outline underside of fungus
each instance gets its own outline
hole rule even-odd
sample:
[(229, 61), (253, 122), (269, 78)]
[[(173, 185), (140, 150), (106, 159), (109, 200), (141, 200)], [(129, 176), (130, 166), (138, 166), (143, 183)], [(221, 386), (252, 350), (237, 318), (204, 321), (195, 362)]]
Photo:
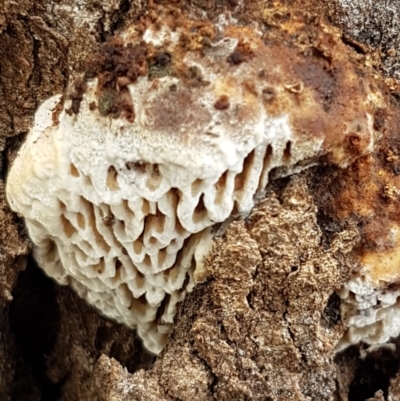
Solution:
[(200, 21), (183, 16), (178, 10), (160, 10), (159, 16), (146, 19), (130, 27), (105, 44), (90, 62), (84, 77), (72, 85), (68, 97), (56, 96), (43, 103), (37, 112), (34, 125), (12, 167), (7, 180), (7, 197), (12, 208), (24, 216), (34, 247), (34, 256), (46, 273), (62, 284), (68, 284), (106, 316), (135, 328), (148, 350), (157, 353), (163, 348), (179, 302), (204, 275), (201, 263), (211, 248), (213, 234), (231, 217), (248, 214), (271, 178), (282, 177), (319, 163), (330, 163), (343, 167), (372, 150), (377, 134), (374, 126), (376, 110), (383, 107), (380, 93), (373, 81), (359, 73), (337, 31), (321, 30), (319, 57), (306, 46), (288, 46), (281, 42), (268, 43), (260, 26), (241, 26), (228, 15), (222, 15), (215, 21)]

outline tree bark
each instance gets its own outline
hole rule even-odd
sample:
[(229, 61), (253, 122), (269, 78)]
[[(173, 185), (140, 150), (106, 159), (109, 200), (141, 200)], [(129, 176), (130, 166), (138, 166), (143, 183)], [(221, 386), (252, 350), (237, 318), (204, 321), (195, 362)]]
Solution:
[[(361, 358), (362, 344), (337, 355), (335, 348), (346, 329), (340, 313), (340, 299), (335, 291), (358, 269), (354, 254), (369, 234), (356, 212), (367, 196), (362, 190), (372, 183), (379, 189), (372, 205), (378, 219), (395, 220), (389, 210), (397, 210), (399, 198), (388, 200), (384, 189), (390, 184), (399, 189), (396, 179), (398, 164), (387, 166), (386, 151), (398, 147), (398, 88), (395, 64), (397, 42), (392, 30), (385, 31), (379, 43), (361, 33), (360, 28), (378, 31), (376, 20), (366, 20), (360, 12), (354, 25), (346, 1), (300, 1), (248, 1), (245, 7), (236, 0), (213, 1), (77, 0), (0, 0), (0, 389), (1, 400), (150, 400), (283, 400), (331, 400), (382, 399), (388, 396), (399, 397), (399, 351), (384, 351)], [(384, 73), (389, 87), (383, 90), (390, 106), (382, 129), (383, 137), (371, 155), (359, 160), (347, 170), (330, 167), (317, 167), (271, 184), (266, 195), (247, 218), (239, 218), (230, 224), (225, 234), (216, 240), (206, 265), (210, 278), (188, 295), (180, 307), (170, 339), (164, 351), (156, 358), (146, 353), (132, 330), (103, 318), (68, 288), (59, 287), (43, 275), (29, 256), (30, 246), (21, 218), (10, 211), (5, 200), (4, 185), (8, 168), (31, 126), (34, 111), (43, 100), (66, 89), (68, 83), (84, 71), (86, 59), (102, 42), (152, 9), (155, 3), (170, 3), (211, 19), (226, 9), (243, 23), (260, 22), (272, 30), (284, 19), (331, 20), (345, 30), (343, 39), (353, 50), (352, 56), (360, 66), (360, 73), (375, 74), (377, 82), (384, 87)], [(383, 1), (374, 3), (385, 16), (375, 16), (382, 25), (386, 17)], [(361, 380), (367, 376), (372, 386), (364, 386)], [(268, 10), (268, 21), (264, 17), (258, 10)], [(389, 171), (384, 178), (378, 172)], [(361, 398), (354, 398), (358, 390)]]

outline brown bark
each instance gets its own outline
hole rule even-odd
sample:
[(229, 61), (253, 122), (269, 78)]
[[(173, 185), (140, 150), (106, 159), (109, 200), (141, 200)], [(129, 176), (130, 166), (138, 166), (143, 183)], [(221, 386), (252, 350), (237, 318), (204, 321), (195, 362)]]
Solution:
[[(213, 400), (281, 400), (332, 399), (335, 389), (335, 367), (333, 361), (333, 348), (344, 327), (332, 311), (334, 299), (331, 294), (350, 267), (340, 261), (350, 251), (356, 232), (350, 229), (336, 236), (330, 244), (321, 245), (321, 234), (316, 221), (316, 211), (304, 177), (295, 177), (281, 190), (271, 191), (264, 201), (254, 210), (247, 221), (239, 221), (232, 223), (225, 236), (216, 242), (207, 267), (212, 273), (213, 279), (190, 294), (182, 307), (169, 343), (150, 371), (140, 371), (131, 376), (123, 372), (114, 361), (102, 356), (95, 368), (102, 379), (100, 389), (103, 399), (130, 400)], [(152, 383), (150, 393), (138, 389), (147, 387), (146, 383)]]
[[(53, 94), (63, 92), (69, 80), (84, 70), (84, 61), (98, 44), (151, 8), (153, 1), (135, 0), (104, 0), (18, 1), (0, 0), (0, 208), (0, 394), (2, 400), (213, 400), (355, 400), (353, 392), (361, 388), (360, 377), (371, 377), (371, 371), (365, 371), (367, 363), (379, 365), (381, 377), (361, 399), (385, 399), (375, 391), (381, 390), (397, 399), (399, 358), (398, 352), (361, 357), (356, 346), (335, 358), (335, 343), (345, 331), (339, 313), (339, 301), (335, 292), (354, 269), (353, 250), (359, 239), (369, 238), (368, 225), (354, 217), (355, 203), (363, 202), (365, 195), (343, 193), (343, 186), (355, 187), (371, 179), (366, 173), (387, 167), (381, 156), (394, 142), (384, 142), (371, 158), (365, 158), (344, 172), (334, 168), (316, 169), (271, 185), (266, 198), (255, 209), (249, 218), (232, 222), (225, 236), (217, 239), (207, 265), (212, 277), (193, 291), (182, 304), (168, 345), (152, 366), (153, 357), (144, 352), (134, 332), (101, 317), (67, 288), (60, 288), (43, 276), (29, 259), (27, 271), (19, 274), (25, 267), (30, 248), (21, 220), (10, 212), (4, 198), (4, 180), (8, 166), (32, 124), (33, 113), (39, 103)], [(273, 14), (270, 1), (248, 1), (245, 12), (237, 16), (245, 21), (260, 20), (260, 10), (269, 7), (270, 28), (282, 18), (295, 18), (299, 15), (323, 18), (322, 2), (303, 1), (283, 2), (289, 15)], [(182, 7), (191, 7), (200, 15), (203, 10), (211, 17), (224, 8), (231, 9), (238, 3), (234, 0), (219, 1), (180, 2)], [(371, 202), (390, 214), (390, 209), (378, 195)], [(395, 135), (397, 123), (393, 118), (386, 128)], [(369, 60), (368, 55), (354, 54), (354, 59)]]
[[(4, 197), (4, 180), (8, 165), (31, 125), (34, 111), (41, 102), (50, 96), (63, 91), (70, 76), (80, 72), (86, 57), (97, 43), (113, 32), (124, 19), (136, 18), (144, 7), (140, 2), (106, 1), (102, 2), (68, 1), (58, 2), (26, 0), (17, 2), (0, 0), (0, 172), (0, 291), (1, 311), (0, 324), (1, 330), (0, 353), (0, 388), (1, 400), (39, 400), (41, 395), (50, 399), (55, 387), (51, 381), (66, 380), (57, 376), (56, 369), (47, 378), (44, 352), (49, 352), (54, 342), (54, 336), (47, 336), (47, 328), (57, 336), (59, 317), (57, 313), (58, 302), (68, 307), (71, 303), (82, 309), (77, 315), (85, 318), (88, 325), (94, 330), (108, 323), (95, 315), (91, 320), (87, 307), (76, 299), (72, 301), (54, 292), (53, 284), (40, 277), (30, 280), (36, 274), (29, 265), (26, 276), (22, 276), (14, 295), (14, 301), (11, 307), (4, 304), (12, 300), (11, 291), (15, 285), (19, 272), (25, 268), (30, 247), (21, 220), (10, 212)], [(64, 368), (63, 363), (86, 367), (74, 370), (72, 383), (82, 370), (88, 374), (90, 363), (79, 360), (80, 354), (76, 351), (76, 357), (66, 357), (69, 362), (59, 361), (57, 370), (60, 375), (69, 375), (72, 369)], [(116, 334), (109, 334), (107, 327), (99, 328), (98, 338), (104, 330), (107, 338), (100, 340), (107, 344)], [(130, 333), (127, 340), (126, 355), (134, 355), (130, 348), (133, 344), (134, 333)], [(69, 332), (79, 331), (85, 333), (79, 322), (75, 325), (70, 322)], [(86, 348), (83, 353), (86, 358), (96, 358), (96, 352)], [(63, 313), (62, 323), (67, 322), (68, 310)], [(121, 329), (120, 338), (126, 337), (127, 329)], [(111, 352), (111, 355), (124, 353), (119, 350)], [(97, 351), (98, 357), (104, 345), (100, 345)], [(44, 345), (43, 334), (49, 343)], [(84, 340), (78, 340), (79, 335), (74, 337), (77, 343)], [(46, 319), (55, 319), (49, 325)], [(117, 326), (109, 332), (119, 331)], [(49, 309), (54, 309), (53, 313), (48, 315)], [(68, 342), (68, 336), (63, 340)]]

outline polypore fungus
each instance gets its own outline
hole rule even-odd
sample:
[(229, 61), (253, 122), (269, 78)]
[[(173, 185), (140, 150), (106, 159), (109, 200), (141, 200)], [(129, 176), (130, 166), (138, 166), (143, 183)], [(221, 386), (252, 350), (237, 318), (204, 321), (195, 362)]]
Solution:
[(210, 249), (213, 230), (231, 216), (249, 213), (257, 196), (261, 196), (270, 178), (282, 177), (320, 162), (330, 162), (343, 167), (372, 149), (374, 142), (374, 113), (380, 102), (379, 91), (365, 78), (361, 77), (336, 31), (322, 30), (319, 40), (325, 54), (319, 58), (296, 46), (286, 46), (284, 42), (268, 43), (256, 26), (241, 26), (222, 16), (215, 23), (186, 18), (175, 9), (132, 26), (106, 44), (91, 61), (83, 81), (76, 83), (69, 98), (53, 97), (42, 105), (36, 113), (34, 126), (13, 165), (7, 180), (7, 197), (12, 208), (23, 215), (34, 245), (34, 256), (46, 273), (62, 284), (69, 284), (83, 297), (107, 316), (135, 328), (149, 350), (155, 353), (160, 351), (165, 343), (178, 303), (202, 275), (202, 260)]
[(330, 182), (325, 182), (324, 187), (329, 186), (335, 195), (334, 202), (329, 201), (329, 207), (323, 200), (320, 205), (321, 209), (330, 213), (329, 220), (342, 227), (349, 223), (357, 227), (360, 234), (360, 241), (352, 251), (351, 257), (356, 267), (351, 277), (342, 287), (338, 293), (341, 298), (341, 314), (347, 330), (338, 345), (338, 351), (350, 345), (362, 341), (374, 347), (380, 346), (400, 334), (400, 213), (400, 178), (399, 137), (398, 132), (399, 122), (398, 109), (396, 105), (395, 108), (386, 110), (384, 135), (380, 139), (373, 153), (356, 161), (350, 169), (339, 171)]
[[(376, 231), (372, 234), (380, 244), (373, 249), (364, 249), (359, 258), (359, 271), (357, 275), (343, 285), (338, 295), (342, 298), (342, 313), (347, 329), (346, 333), (338, 344), (338, 350), (342, 350), (349, 345), (362, 341), (373, 346), (381, 345), (400, 334), (400, 290), (399, 286), (400, 278), (400, 226), (395, 219), (391, 221), (375, 212), (369, 218)], [(400, 180), (396, 176), (397, 187), (400, 187)], [(383, 231), (381, 226), (385, 225), (385, 231)], [(398, 211), (398, 200), (395, 206)], [(394, 207), (385, 206), (389, 210)], [(379, 175), (383, 175), (381, 170)]]

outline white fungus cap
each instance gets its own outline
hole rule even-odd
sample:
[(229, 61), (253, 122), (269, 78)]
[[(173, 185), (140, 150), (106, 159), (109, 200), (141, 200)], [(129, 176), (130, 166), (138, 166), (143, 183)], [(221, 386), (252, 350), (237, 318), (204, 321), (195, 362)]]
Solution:
[[(336, 88), (328, 105), (321, 94), (323, 68), (302, 56), (296, 50), (277, 45), (265, 45), (258, 29), (224, 23), (221, 27), (205, 21), (202, 26), (208, 41), (197, 40), (203, 33), (189, 28), (200, 23), (187, 19), (175, 28), (151, 25), (142, 34), (129, 27), (121, 36), (122, 45), (115, 45), (115, 54), (120, 54), (142, 38), (141, 46), (146, 47), (147, 70), (134, 78), (117, 77), (115, 86), (110, 89), (104, 83), (105, 74), (95, 77), (86, 86), (77, 104), (56, 96), (43, 103), (36, 113), (34, 125), (12, 167), (7, 180), (7, 196), (12, 209), (23, 215), (34, 246), (34, 257), (46, 273), (62, 284), (69, 284), (83, 297), (107, 316), (136, 329), (148, 350), (157, 353), (163, 348), (179, 302), (195, 283), (195, 270), (200, 268), (212, 245), (212, 227), (235, 214), (247, 214), (253, 206), (256, 195), (261, 197), (270, 176), (281, 177), (315, 164), (322, 159), (344, 166), (371, 150), (374, 142), (373, 117), (375, 95), (357, 74), (343, 51), (338, 62), (342, 67), (335, 78)], [(123, 112), (111, 115), (112, 104), (119, 95), (129, 100), (129, 118)], [(106, 57), (115, 57), (110, 43)], [(190, 38), (183, 44), (183, 34)]]

